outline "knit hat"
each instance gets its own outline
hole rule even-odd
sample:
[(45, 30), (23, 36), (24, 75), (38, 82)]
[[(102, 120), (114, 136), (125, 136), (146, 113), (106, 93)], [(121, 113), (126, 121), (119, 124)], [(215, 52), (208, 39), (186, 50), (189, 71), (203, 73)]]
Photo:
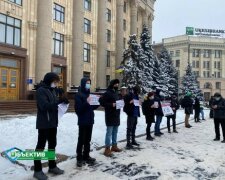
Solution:
[(187, 96), (192, 96), (192, 93), (191, 92), (187, 92), (186, 95)]

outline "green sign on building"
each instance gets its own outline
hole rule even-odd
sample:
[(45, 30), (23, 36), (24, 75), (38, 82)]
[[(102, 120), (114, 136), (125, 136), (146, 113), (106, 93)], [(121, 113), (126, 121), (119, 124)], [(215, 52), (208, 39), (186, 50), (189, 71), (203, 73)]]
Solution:
[(186, 27), (186, 35), (194, 35), (194, 27)]

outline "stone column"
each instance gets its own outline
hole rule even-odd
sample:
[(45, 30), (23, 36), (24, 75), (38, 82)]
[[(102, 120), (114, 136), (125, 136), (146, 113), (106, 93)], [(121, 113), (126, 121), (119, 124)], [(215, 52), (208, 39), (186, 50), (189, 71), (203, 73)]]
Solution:
[(98, 0), (98, 21), (97, 44), (97, 87), (104, 88), (106, 88), (106, 50), (107, 45), (106, 38), (106, 0)]
[(43, 80), (44, 76), (46, 73), (51, 71), (52, 48), (52, 25), (53, 19), (52, 15), (53, 7), (52, 0), (38, 0), (37, 5), (38, 5), (37, 10), (37, 36), (36, 55), (36, 68), (35, 73), (36, 77), (35, 79), (36, 83), (41, 82), (39, 81)]
[(131, 25), (130, 29), (130, 33), (131, 35), (133, 34), (137, 34), (137, 10), (138, 10), (137, 6), (137, 2), (136, 0), (132, 0), (131, 3), (131, 23), (130, 27)]
[(78, 86), (80, 85), (80, 81), (83, 76), (84, 61), (83, 60), (83, 51), (84, 37), (83, 33), (84, 19), (84, 13), (83, 0), (75, 0), (77, 1), (73, 1), (73, 24), (72, 28), (73, 26), (72, 34), (73, 32), (72, 49), (72, 62), (71, 79), (72, 85)]
[[(116, 66), (115, 68), (119, 67), (123, 59), (123, 52), (124, 48), (123, 45), (124, 32), (123, 27), (123, 17), (124, 13), (123, 11), (124, 1), (122, 0), (117, 0), (116, 13)], [(116, 74), (116, 78), (118, 78), (121, 76), (118, 74)]]

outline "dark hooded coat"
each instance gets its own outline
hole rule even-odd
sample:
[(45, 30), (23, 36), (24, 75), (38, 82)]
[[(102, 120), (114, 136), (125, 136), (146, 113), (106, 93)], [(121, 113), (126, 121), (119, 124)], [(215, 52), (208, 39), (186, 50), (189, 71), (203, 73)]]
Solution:
[(119, 83), (119, 80), (116, 79), (111, 81), (109, 87), (108, 86), (107, 90), (99, 100), (100, 104), (105, 108), (105, 120), (106, 126), (119, 126), (120, 124), (120, 109), (116, 109), (116, 107), (113, 107), (113, 103), (117, 103), (115, 102), (120, 99), (120, 96), (119, 96), (117, 91), (115, 90), (114, 90), (113, 86), (118, 83)]
[(78, 93), (75, 96), (75, 106), (74, 104), (75, 111), (78, 117), (78, 125), (93, 125), (94, 123), (94, 110), (98, 108), (98, 106), (94, 106), (90, 105), (87, 101), (87, 97), (88, 98), (90, 94), (90, 90), (88, 90), (85, 88), (87, 80), (88, 81), (90, 81), (90, 79), (84, 78), (82, 78)]

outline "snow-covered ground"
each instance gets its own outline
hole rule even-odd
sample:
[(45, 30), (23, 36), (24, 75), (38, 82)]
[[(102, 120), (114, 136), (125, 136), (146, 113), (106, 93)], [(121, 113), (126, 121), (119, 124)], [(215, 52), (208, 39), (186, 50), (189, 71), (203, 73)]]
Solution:
[[(51, 178), (54, 179), (117, 179), (143, 179), (149, 177), (145, 179), (189, 179), (225, 179), (225, 147), (223, 143), (211, 141), (214, 137), (213, 120), (208, 120), (205, 122), (197, 124), (191, 123), (195, 126), (191, 129), (185, 129), (183, 124), (178, 126), (179, 134), (169, 134), (165, 132), (164, 136), (156, 139), (154, 142), (147, 142), (144, 137), (138, 139), (141, 144), (141, 149), (133, 151), (129, 151), (125, 150), (113, 158), (107, 158), (102, 155), (103, 150), (95, 151), (90, 154), (98, 159), (98, 164), (93, 167), (84, 167), (82, 171), (76, 169), (76, 159), (71, 159), (59, 164), (59, 167), (65, 169), (66, 173), (62, 176)], [(0, 152), (13, 147), (17, 147), (21, 149), (31, 149), (35, 148), (37, 137), (37, 131), (35, 128), (35, 116), (28, 116), (28, 117), (8, 119), (0, 119)], [(77, 119), (76, 115), (72, 113), (68, 113), (60, 120), (57, 138), (58, 138), (57, 153), (64, 154), (70, 156), (75, 156), (77, 137), (78, 132), (76, 123)], [(0, 179), (32, 179), (32, 171), (25, 171), (22, 167), (13, 164), (0, 156)], [(105, 127), (104, 116), (104, 112), (96, 111), (96, 115), (92, 141), (92, 148), (104, 145)], [(126, 138), (126, 116), (123, 112), (121, 115), (121, 124), (118, 137), (119, 141)], [(143, 115), (139, 120), (137, 128), (137, 134), (144, 134), (146, 125)], [(184, 118), (183, 110), (178, 110), (177, 122), (182, 122)], [(33, 161), (22, 161), (28, 166), (32, 165)], [(166, 119), (162, 121), (162, 127), (165, 127)], [(125, 147), (125, 142), (118, 145), (123, 148)], [(208, 112), (206, 109), (205, 113), (208, 117)], [(47, 171), (46, 167), (43, 171)]]

